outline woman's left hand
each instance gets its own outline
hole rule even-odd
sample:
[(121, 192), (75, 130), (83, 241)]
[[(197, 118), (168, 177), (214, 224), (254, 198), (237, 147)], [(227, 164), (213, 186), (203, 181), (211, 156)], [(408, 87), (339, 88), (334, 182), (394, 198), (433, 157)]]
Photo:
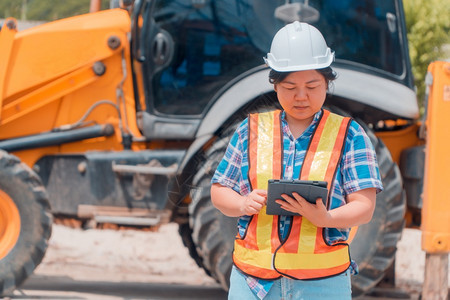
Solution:
[(281, 200), (276, 200), (276, 203), (280, 204), (281, 208), (291, 212), (297, 213), (306, 218), (317, 227), (327, 227), (327, 220), (331, 217), (324, 204), (321, 198), (316, 198), (316, 204), (310, 203), (297, 193), (293, 192), (293, 198), (286, 194), (281, 195), (285, 201)]

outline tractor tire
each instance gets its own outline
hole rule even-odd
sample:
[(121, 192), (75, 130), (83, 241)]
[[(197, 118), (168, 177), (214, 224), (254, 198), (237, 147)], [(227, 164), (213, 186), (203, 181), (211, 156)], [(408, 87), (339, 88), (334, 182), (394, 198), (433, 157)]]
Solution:
[[(404, 217), (406, 205), (406, 196), (402, 187), (401, 175), (398, 167), (392, 159), (389, 151), (384, 145), (367, 126), (363, 125), (372, 141), (376, 151), (381, 175), (385, 191), (377, 195), (377, 203), (373, 218), (370, 223), (359, 227), (351, 245), (351, 257), (358, 263), (360, 274), (352, 277), (352, 288), (354, 297), (369, 291), (382, 279), (394, 260), (396, 251), (396, 245), (401, 236), (404, 225)], [(232, 251), (237, 228), (236, 227), (237, 218), (230, 218), (225, 216), (212, 205), (210, 198), (210, 181), (218, 164), (222, 158), (232, 133), (227, 135), (215, 142), (211, 148), (205, 153), (202, 166), (194, 178), (191, 196), (192, 202), (189, 207), (190, 229), (184, 228), (184, 237), (185, 243), (197, 264), (205, 269), (206, 273), (214, 278), (226, 291), (229, 286), (229, 277), (232, 265)], [(185, 236), (191, 232), (192, 236)]]
[(189, 223), (181, 223), (183, 224), (179, 224), (179, 228), (178, 231), (184, 245), (189, 251), (189, 255), (193, 258), (196, 263), (198, 267), (202, 268), (208, 276), (212, 277), (212, 275), (209, 271), (209, 270), (205, 268), (203, 264), (202, 259), (197, 252), (195, 244), (192, 238), (192, 233), (193, 233)]
[(380, 282), (394, 263), (395, 256), (397, 248), (397, 244), (400, 239), (405, 226), (406, 198), (406, 194), (403, 188), (403, 180), (398, 166), (393, 160), (389, 151), (382, 141), (376, 137), (372, 130), (368, 129), (363, 122), (358, 121), (365, 129), (376, 151), (380, 174), (383, 184), (384, 190), (377, 195), (375, 212), (370, 223), (359, 226), (355, 237), (351, 244), (350, 249), (351, 256), (358, 264), (360, 272), (358, 275), (352, 277), (352, 295), (357, 296), (369, 291)]
[(0, 149), (0, 296), (11, 294), (34, 270), (42, 260), (48, 246), (48, 241), (51, 235), (52, 218), (46, 191), (39, 178), (31, 169), (16, 157)]
[(210, 195), (211, 179), (215, 171), (225, 152), (227, 146), (233, 132), (225, 136), (214, 143), (212, 147), (208, 149), (204, 158), (204, 163), (193, 179), (193, 184), (194, 188), (191, 191), (192, 202), (189, 207), (189, 224), (192, 233), (191, 237), (185, 237), (184, 239), (192, 239), (191, 245), (196, 248), (191, 248), (190, 252), (194, 253), (193, 257), (197, 264), (204, 269), (206, 273), (220, 283), (224, 290), (228, 290), (232, 263), (232, 254), (237, 225), (237, 218), (228, 217), (224, 215), (212, 205)]

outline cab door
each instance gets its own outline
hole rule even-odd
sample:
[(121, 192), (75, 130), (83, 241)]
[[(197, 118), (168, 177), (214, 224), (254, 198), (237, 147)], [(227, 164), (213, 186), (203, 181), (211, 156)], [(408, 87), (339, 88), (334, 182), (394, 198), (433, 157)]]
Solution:
[(150, 139), (160, 138), (179, 139), (193, 139), (200, 121), (223, 90), (237, 77), (247, 71), (263, 63), (263, 53), (255, 49), (243, 25), (239, 10), (235, 1), (145, 0), (136, 4), (134, 18), (134, 40), (133, 52), (137, 67), (135, 71), (142, 74), (143, 89), (145, 96), (145, 108), (139, 113), (143, 134)]

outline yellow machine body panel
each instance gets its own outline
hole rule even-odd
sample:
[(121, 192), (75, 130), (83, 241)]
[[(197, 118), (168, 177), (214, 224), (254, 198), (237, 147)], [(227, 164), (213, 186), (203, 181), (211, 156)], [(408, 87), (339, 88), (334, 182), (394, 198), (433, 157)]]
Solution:
[(448, 126), (446, 126), (450, 112), (450, 62), (437, 61), (430, 64), (428, 71), (432, 76), (432, 82), (428, 99), (427, 130), (427, 136), (424, 183), (422, 218), (422, 248), (429, 253), (443, 253), (450, 252), (450, 132)]
[[(0, 61), (0, 78), (4, 78), (4, 84), (0, 89), (1, 112), (0, 117), (0, 140), (21, 137), (63, 129), (85, 117), (83, 126), (110, 124), (114, 126), (114, 136), (102, 137), (56, 146), (19, 151), (14, 153), (31, 166), (44, 154), (78, 152), (92, 150), (122, 150), (121, 140), (123, 131), (136, 137), (141, 136), (136, 124), (135, 100), (131, 73), (128, 36), (130, 28), (130, 18), (127, 10), (113, 9), (74, 17), (41, 25), (19, 32), (6, 26), (0, 31), (1, 54), (10, 58)], [(111, 26), (111, 19), (116, 20)]]
[(420, 139), (417, 134), (419, 130), (420, 124), (415, 123), (411, 125), (402, 129), (397, 130), (393, 131), (385, 131), (377, 132), (376, 134), (383, 142), (389, 150), (391, 154), (393, 160), (398, 164), (400, 164), (400, 159), (402, 151), (410, 147), (421, 145), (425, 142)]

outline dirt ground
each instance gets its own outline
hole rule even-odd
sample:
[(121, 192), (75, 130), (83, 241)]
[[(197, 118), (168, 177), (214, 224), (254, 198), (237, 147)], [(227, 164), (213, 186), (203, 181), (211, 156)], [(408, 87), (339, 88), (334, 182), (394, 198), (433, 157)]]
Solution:
[[(76, 281), (91, 282), (97, 281), (117, 283), (124, 282), (183, 285), (219, 288), (216, 282), (205, 274), (190, 257), (178, 234), (178, 228), (176, 224), (169, 224), (161, 227), (155, 232), (127, 230), (100, 230), (94, 229), (86, 230), (69, 228), (61, 225), (54, 225), (49, 248), (43, 261), (36, 269), (33, 276), (43, 279), (64, 276)], [(421, 234), (419, 230), (406, 229), (398, 246), (396, 265), (396, 273), (397, 287), (406, 291), (411, 295), (411, 299), (418, 299), (422, 286), (424, 276), (425, 254), (420, 248), (420, 242)]]
[(124, 281), (174, 283), (186, 283), (198, 285), (215, 285), (215, 281), (206, 275), (190, 257), (187, 248), (183, 245), (178, 233), (178, 227), (175, 223), (161, 226), (158, 231), (114, 230), (100, 230), (94, 229), (86, 230), (69, 228), (61, 225), (54, 225), (49, 247), (43, 261), (36, 270), (34, 274), (53, 276), (61, 274), (64, 269), (71, 269), (70, 275), (73, 279), (80, 280)]

